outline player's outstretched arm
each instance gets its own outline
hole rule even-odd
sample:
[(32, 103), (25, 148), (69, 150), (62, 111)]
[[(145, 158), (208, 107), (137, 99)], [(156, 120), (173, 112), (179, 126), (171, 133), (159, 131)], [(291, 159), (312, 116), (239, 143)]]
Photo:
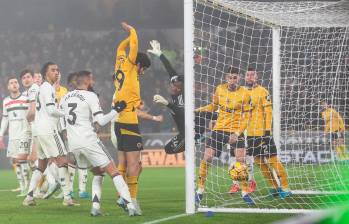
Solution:
[(150, 41), (150, 46), (151, 44), (152, 49), (148, 49), (148, 52), (160, 58), (160, 59), (164, 66), (170, 77), (177, 76), (178, 74), (172, 66), (171, 64), (164, 54), (162, 53), (161, 48), (159, 41), (155, 40), (151, 40), (153, 41)]
[(217, 91), (218, 93), (218, 88), (217, 88), (212, 98), (212, 103), (208, 104), (208, 105), (195, 109), (195, 112), (214, 112), (218, 109), (219, 101), (218, 95)]
[(152, 115), (144, 111), (137, 109), (137, 116), (143, 119), (150, 120), (158, 122), (162, 122), (163, 120), (163, 116), (161, 115), (157, 115), (159, 116)]
[(160, 104), (166, 106), (171, 109), (174, 113), (174, 114), (178, 114), (179, 116), (184, 117), (184, 107), (171, 103), (162, 96), (160, 95), (154, 95), (153, 101), (158, 104)]
[(104, 126), (105, 125), (114, 119), (118, 114), (119, 113), (126, 108), (126, 104), (125, 101), (117, 101), (112, 108), (112, 110), (107, 114), (102, 114), (104, 113), (100, 110), (96, 112), (94, 112), (92, 111), (94, 115), (94, 119), (100, 126)]
[(138, 52), (138, 38), (137, 33), (134, 27), (133, 27), (125, 22), (122, 22), (121, 25), (123, 29), (127, 32), (129, 32), (129, 52), (128, 59), (129, 59), (131, 63), (136, 64), (136, 60)]

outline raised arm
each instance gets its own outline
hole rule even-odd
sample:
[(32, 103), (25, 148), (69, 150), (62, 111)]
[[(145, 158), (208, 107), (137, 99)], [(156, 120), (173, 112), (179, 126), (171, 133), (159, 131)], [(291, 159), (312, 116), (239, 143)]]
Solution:
[(150, 44), (152, 48), (153, 49), (148, 49), (148, 52), (160, 58), (160, 59), (164, 66), (170, 77), (176, 76), (178, 75), (177, 73), (172, 66), (169, 61), (166, 57), (162, 52), (161, 50), (160, 43), (156, 40), (152, 40), (151, 42), (150, 40)]
[(127, 32), (129, 32), (129, 37), (125, 40), (122, 43), (122, 48), (124, 55), (126, 55), (125, 50), (126, 52), (127, 45), (128, 43), (129, 47), (129, 53), (128, 58), (131, 63), (136, 64), (136, 60), (138, 52), (138, 38), (137, 33), (134, 27), (131, 26), (125, 22), (122, 22), (121, 25), (123, 29)]
[(176, 76), (178, 75), (177, 73), (172, 66), (169, 61), (164, 54), (161, 54), (160, 57), (160, 59), (164, 66), (166, 70), (170, 77)]

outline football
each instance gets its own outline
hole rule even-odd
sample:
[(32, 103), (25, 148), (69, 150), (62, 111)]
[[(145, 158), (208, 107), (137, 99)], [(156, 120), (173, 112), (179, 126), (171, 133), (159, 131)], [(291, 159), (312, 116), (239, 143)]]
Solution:
[(229, 174), (232, 180), (239, 181), (247, 180), (248, 178), (248, 174), (246, 165), (242, 163), (238, 162), (236, 162), (233, 167), (229, 170)]

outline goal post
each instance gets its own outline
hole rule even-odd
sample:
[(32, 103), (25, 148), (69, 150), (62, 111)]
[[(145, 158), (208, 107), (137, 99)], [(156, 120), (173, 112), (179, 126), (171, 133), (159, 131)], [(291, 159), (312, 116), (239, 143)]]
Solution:
[(184, 0), (184, 38), (185, 74), (185, 102), (187, 102), (185, 108), (185, 131), (185, 148), (190, 150), (185, 150), (185, 163), (186, 171), (185, 169), (186, 209), (186, 213), (191, 214), (195, 213), (195, 156), (194, 129), (194, 103), (193, 99), (195, 98), (194, 91), (194, 72), (193, 49), (193, 27), (194, 23), (193, 10), (193, 0)]
[[(184, 0), (185, 85), (186, 171), (186, 213), (191, 214), (197, 211), (256, 213), (302, 213), (313, 212), (349, 201), (349, 162), (339, 158), (337, 137), (324, 130), (323, 114), (324, 110), (320, 102), (326, 101), (329, 107), (337, 111), (344, 121), (349, 121), (349, 1), (289, 1), (197, 0)], [(250, 194), (256, 202), (256, 206), (247, 206), (241, 198), (241, 194), (232, 194), (228, 193), (233, 182), (230, 177), (228, 171), (234, 159), (229, 146), (224, 145), (220, 156), (207, 163), (208, 171), (202, 200), (195, 205), (195, 191), (199, 173), (200, 162), (205, 152), (206, 140), (210, 138), (215, 121), (210, 117), (201, 118), (199, 123), (195, 118), (194, 109), (211, 103), (213, 94), (217, 86), (225, 82), (224, 72), (227, 65), (239, 68), (241, 75), (240, 85), (244, 86), (244, 76), (249, 67), (253, 67), (258, 74), (259, 84), (268, 90), (272, 99), (273, 124), (272, 133), (277, 147), (278, 157), (285, 168), (292, 196), (282, 199), (270, 195), (271, 183), (263, 174), (259, 166), (254, 164), (253, 178), (257, 183), (256, 191)], [(280, 177), (276, 175), (275, 169), (269, 166), (277, 183), (280, 188)], [(203, 133), (194, 133), (198, 126)]]

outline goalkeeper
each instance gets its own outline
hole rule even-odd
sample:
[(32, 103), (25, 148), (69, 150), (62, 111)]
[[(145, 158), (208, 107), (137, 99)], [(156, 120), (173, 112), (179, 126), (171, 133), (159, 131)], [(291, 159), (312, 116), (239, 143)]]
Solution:
[[(277, 149), (271, 133), (272, 123), (272, 104), (268, 90), (257, 83), (258, 75), (255, 69), (249, 68), (245, 76), (246, 86), (250, 92), (251, 98), (251, 105), (252, 107), (250, 120), (247, 129), (247, 136), (248, 154), (253, 155), (255, 163), (258, 165), (263, 175), (272, 187), (270, 190), (271, 195), (275, 196), (279, 195), (283, 199), (291, 195), (289, 188), (286, 171), (277, 156)], [(278, 184), (272, 172), (273, 168), (276, 172), (280, 180), (281, 187), (278, 187)]]
[(184, 145), (185, 147), (184, 138), (185, 134), (184, 121), (184, 77), (176, 72), (166, 57), (161, 50), (160, 44), (157, 40), (153, 40), (149, 42), (152, 48), (147, 51), (160, 59), (169, 75), (170, 79), (170, 92), (172, 101), (170, 102), (160, 95), (154, 95), (154, 102), (168, 107), (170, 110), (177, 127), (179, 134), (174, 137), (165, 145), (165, 149), (166, 153), (171, 154), (179, 153), (184, 151)]
[(347, 155), (344, 140), (345, 125), (342, 116), (332, 107), (325, 101), (327, 100), (320, 100), (320, 105), (323, 111), (321, 112), (322, 120), (323, 118), (325, 124), (324, 129), (325, 134), (330, 134), (331, 142), (332, 140), (332, 145), (335, 149), (339, 160), (348, 160), (349, 156)]
[[(235, 154), (236, 160), (241, 164), (245, 164), (245, 138), (243, 133), (247, 126), (250, 114), (250, 93), (245, 87), (239, 86), (240, 75), (238, 69), (230, 66), (225, 72), (225, 77), (226, 83), (217, 86), (213, 98), (212, 103), (208, 105), (194, 110), (197, 112), (214, 112), (218, 110), (218, 117), (216, 123), (213, 128), (210, 138), (207, 139), (204, 155), (200, 162), (199, 173), (199, 178), (197, 183), (196, 202), (198, 203), (202, 200), (209, 167), (214, 156), (219, 157), (225, 144), (230, 144), (230, 149), (235, 151), (230, 154)], [(242, 199), (249, 205), (255, 205), (254, 201), (250, 196), (248, 192), (248, 187), (247, 180), (243, 179), (241, 180), (242, 188)]]

